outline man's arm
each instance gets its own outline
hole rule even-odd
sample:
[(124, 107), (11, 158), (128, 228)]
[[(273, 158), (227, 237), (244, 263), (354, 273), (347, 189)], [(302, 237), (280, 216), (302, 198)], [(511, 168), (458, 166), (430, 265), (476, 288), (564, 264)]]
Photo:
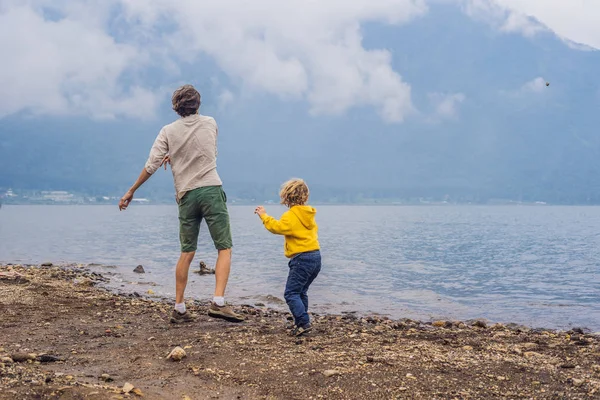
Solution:
[(149, 179), (152, 175), (147, 172), (146, 168), (143, 168), (138, 178), (134, 184), (125, 194), (120, 200), (119, 205), (119, 210), (125, 210), (128, 206), (132, 200), (135, 192), (139, 187)]
[(164, 162), (166, 167), (165, 159), (168, 153), (168, 145), (166, 135), (163, 129), (161, 130), (153, 145), (148, 159), (138, 178), (134, 184), (121, 199), (119, 203), (119, 210), (125, 210), (131, 202), (137, 189), (145, 183)]

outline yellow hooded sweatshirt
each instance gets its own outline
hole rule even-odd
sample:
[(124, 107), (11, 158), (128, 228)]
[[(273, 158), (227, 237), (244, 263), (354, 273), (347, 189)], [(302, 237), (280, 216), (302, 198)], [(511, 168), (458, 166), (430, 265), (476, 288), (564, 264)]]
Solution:
[(285, 256), (291, 258), (295, 255), (301, 253), (319, 250), (320, 246), (318, 240), (318, 227), (315, 220), (316, 209), (306, 205), (302, 206), (294, 206), (289, 210), (283, 214), (280, 221), (266, 214), (260, 217), (267, 230), (275, 234), (284, 235), (285, 239)]

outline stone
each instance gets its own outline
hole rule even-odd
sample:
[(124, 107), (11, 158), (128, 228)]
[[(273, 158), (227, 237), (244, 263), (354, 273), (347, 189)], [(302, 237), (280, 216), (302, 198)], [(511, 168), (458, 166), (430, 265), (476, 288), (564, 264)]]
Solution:
[(167, 357), (167, 359), (171, 359), (173, 361), (181, 361), (185, 356), (186, 358), (186, 353), (184, 349), (178, 346), (179, 347), (176, 347), (171, 351)]
[(573, 378), (569, 378), (568, 381), (570, 383), (574, 386), (577, 387), (579, 387), (583, 385), (585, 381), (583, 379)]
[(330, 370), (325, 370), (323, 373), (324, 376), (326, 377), (330, 377), (338, 375), (342, 374), (341, 373), (341, 372), (337, 370), (333, 370), (334, 369)]
[(132, 383), (126, 382), (128, 383), (125, 383), (122, 389), (123, 393), (128, 394), (126, 393), (130, 393), (134, 388), (134, 385), (130, 384)]
[(541, 356), (541, 354), (536, 352), (530, 351), (526, 351), (528, 352), (523, 353), (524, 357), (528, 358), (533, 358)]
[(138, 388), (134, 388), (132, 391), (132, 393), (133, 393), (137, 396), (142, 397), (144, 396), (142, 390)]
[(446, 325), (446, 321), (438, 320), (440, 321), (434, 321), (432, 324), (433, 326), (438, 327), (445, 327)]
[(145, 273), (144, 267), (142, 265), (138, 265), (133, 271), (133, 272), (142, 274)]
[(478, 320), (473, 321), (471, 325), (474, 327), (485, 328), (483, 329), (487, 328), (487, 324), (485, 320), (478, 319)]
[(5, 356), (0, 358), (0, 362), (7, 364), (11, 364), (15, 362), (14, 361), (11, 357)]
[(525, 350), (532, 350), (537, 348), (539, 346), (535, 343), (525, 343), (521, 345), (521, 348)]
[(25, 362), (29, 360), (34, 360), (36, 359), (36, 355), (34, 354), (18, 353), (14, 353), (11, 357), (14, 362)]
[(200, 261), (199, 266), (200, 269), (197, 271), (193, 271), (200, 275), (204, 275), (215, 274), (215, 270), (213, 269), (208, 268), (204, 262), (202, 261)]
[(105, 382), (112, 382), (113, 380), (113, 379), (109, 374), (105, 373), (101, 375), (100, 379), (104, 381)]
[(43, 267), (52, 267), (53, 265), (53, 263), (51, 262), (45, 262), (40, 265)]
[(37, 357), (37, 360), (42, 363), (50, 363), (54, 362), (63, 361), (63, 359), (57, 356), (52, 355), (48, 354), (42, 354)]
[(465, 345), (464, 347), (463, 345), (463, 350), (470, 351), (474, 350), (473, 349), (473, 347), (469, 345)]

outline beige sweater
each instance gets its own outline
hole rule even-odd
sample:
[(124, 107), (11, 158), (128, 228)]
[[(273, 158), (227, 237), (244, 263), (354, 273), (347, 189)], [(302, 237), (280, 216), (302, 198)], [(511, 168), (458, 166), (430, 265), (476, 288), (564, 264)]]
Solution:
[(150, 174), (154, 174), (160, 166), (163, 159), (168, 154), (171, 160), (171, 166), (176, 193), (176, 197), (178, 201), (184, 196), (186, 192), (200, 187), (215, 186), (221, 186), (222, 182), (216, 170), (217, 142), (218, 130), (216, 122), (212, 117), (197, 114), (182, 118), (162, 128), (152, 147), (149, 157), (145, 165), (146, 171)]

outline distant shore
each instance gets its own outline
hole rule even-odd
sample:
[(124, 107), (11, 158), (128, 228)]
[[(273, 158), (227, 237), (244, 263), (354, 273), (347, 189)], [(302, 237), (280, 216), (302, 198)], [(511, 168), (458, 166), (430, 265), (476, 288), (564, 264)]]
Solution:
[[(130, 295), (119, 295), (98, 287), (106, 278), (85, 268), (53, 266), (31, 267), (1, 265), (0, 273), (0, 399), (27, 398), (79, 398), (100, 399), (143, 396), (150, 399), (180, 399), (219, 398), (223, 399), (382, 398), (587, 398), (600, 396), (600, 338), (580, 329), (567, 332), (528, 328), (514, 324), (489, 326), (483, 321), (437, 321), (430, 323), (408, 320), (392, 320), (379, 316), (363, 317), (350, 313), (339, 315), (315, 315), (315, 332), (309, 337), (297, 339), (287, 335), (288, 313), (249, 305), (236, 307), (248, 318), (244, 323), (234, 324), (212, 319), (206, 315), (207, 305), (194, 301), (189, 307), (200, 315), (196, 323), (174, 326), (167, 323), (172, 304)], [(177, 363), (165, 358), (176, 345), (185, 349), (187, 356)]]

